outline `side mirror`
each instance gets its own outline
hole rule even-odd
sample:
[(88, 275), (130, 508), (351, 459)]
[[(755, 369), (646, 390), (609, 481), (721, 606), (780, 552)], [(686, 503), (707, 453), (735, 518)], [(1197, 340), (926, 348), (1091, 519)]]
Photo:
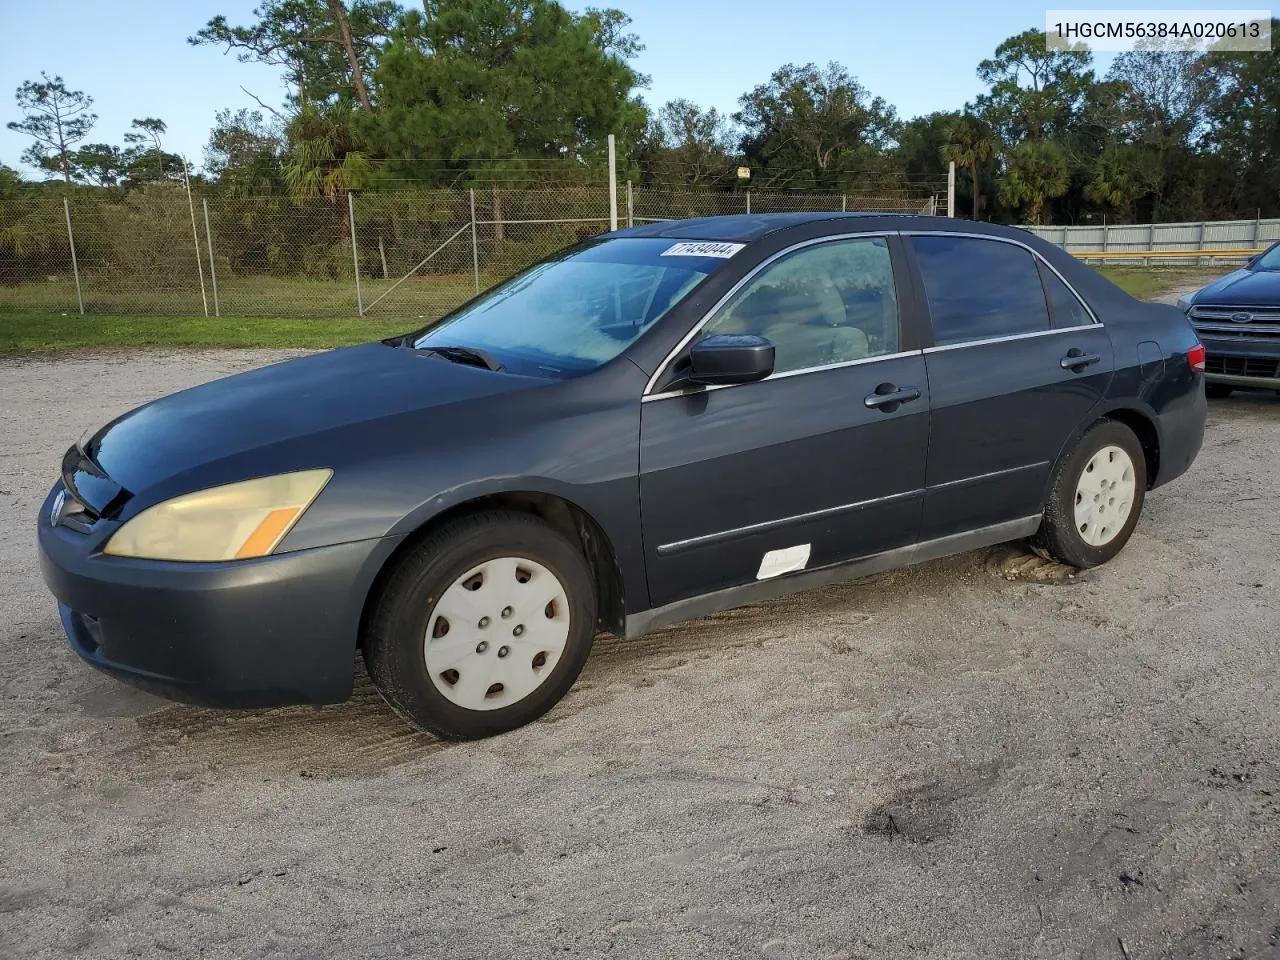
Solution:
[(775, 360), (775, 347), (768, 339), (753, 335), (722, 334), (710, 336), (695, 343), (690, 351), (688, 381), (706, 385), (738, 384), (762, 380), (773, 373)]

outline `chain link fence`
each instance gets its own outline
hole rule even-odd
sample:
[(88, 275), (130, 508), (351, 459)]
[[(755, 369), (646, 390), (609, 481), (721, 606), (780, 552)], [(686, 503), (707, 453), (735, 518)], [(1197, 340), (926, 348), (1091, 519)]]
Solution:
[[(608, 183), (584, 183), (536, 190), (496, 187), (356, 193), (300, 201), (284, 197), (199, 197), (176, 185), (158, 185), (120, 195), (79, 193), (64, 197), (38, 193), (0, 199), (0, 311), (182, 316), (427, 319), (440, 316), (480, 291), (563, 248), (610, 228), (611, 201)], [(619, 226), (720, 214), (836, 210), (935, 213), (939, 201), (934, 196), (720, 192), (656, 188), (622, 183), (614, 200)]]

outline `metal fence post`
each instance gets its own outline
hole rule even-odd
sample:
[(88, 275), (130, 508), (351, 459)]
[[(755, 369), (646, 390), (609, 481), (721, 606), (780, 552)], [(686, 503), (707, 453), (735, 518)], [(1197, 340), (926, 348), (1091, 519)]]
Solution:
[(1103, 228), (1103, 235), (1102, 248), (1103, 252), (1107, 252), (1109, 248), (1109, 226), (1106, 221), (1104, 213)]
[(955, 213), (955, 194), (956, 166), (955, 161), (950, 161), (948, 168), (947, 191), (947, 216), (954, 219)]
[(207, 198), (202, 198), (202, 206), (206, 230), (206, 236), (208, 252), (210, 263), (210, 275), (214, 306), (214, 317), (220, 317), (220, 307), (213, 247), (207, 202)]
[(749, 187), (746, 192), (746, 214), (750, 215), (751, 211), (751, 192)]
[(1257, 208), (1253, 229), (1251, 247), (1256, 250), (1258, 247), (1260, 231), (1260, 222), (1261, 218), (1260, 213), (1260, 208)]
[(64, 195), (64, 209), (67, 227), (70, 252), (79, 310), (81, 316), (85, 313), (78, 269), (78, 264), (68, 198)]
[(348, 201), (350, 228), (350, 236), (353, 254), (353, 260), (355, 276), (355, 283), (358, 312), (358, 316), (363, 317), (363, 310), (357, 237), (356, 236), (356, 224), (354, 208), (354, 190), (347, 193)]
[(841, 199), (841, 212), (847, 212), (847, 195), (842, 194)]
[(607, 135), (608, 155), (609, 205), (610, 231), (617, 231), (618, 224), (617, 184), (616, 161), (616, 148), (615, 135), (611, 133)]
[(378, 239), (378, 246), (382, 270), (382, 278), (387, 280), (388, 274), (388, 270), (384, 246), (382, 234), (379, 232)]
[(187, 162), (184, 156), (184, 179), (188, 200), (194, 247), (197, 265), (204, 316), (209, 317), (208, 300), (204, 280), (202, 259), (199, 248), (197, 223), (194, 211), (194, 205), (187, 167)]
[(469, 190), (472, 243), (474, 284), (476, 293), (480, 293), (478, 250), (478, 243), (474, 187)]
[(627, 225), (629, 229), (634, 226), (634, 213), (633, 196), (632, 181), (628, 180), (627, 185), (626, 204), (627, 202)]

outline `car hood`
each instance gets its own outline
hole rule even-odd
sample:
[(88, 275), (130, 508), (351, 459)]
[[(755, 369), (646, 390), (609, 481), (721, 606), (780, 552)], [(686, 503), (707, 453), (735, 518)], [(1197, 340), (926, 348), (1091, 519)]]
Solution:
[(1197, 304), (1232, 306), (1280, 306), (1280, 271), (1264, 270), (1249, 271), (1242, 268), (1206, 286), (1197, 293), (1194, 299)]
[(493, 372), (378, 342), (289, 360), (203, 384), (148, 403), (107, 424), (83, 445), (89, 471), (97, 470), (124, 489), (135, 493), (196, 468), (269, 448), (306, 445), (306, 438), (328, 433), (327, 441), (351, 428), (449, 405), (544, 385), (549, 381)]

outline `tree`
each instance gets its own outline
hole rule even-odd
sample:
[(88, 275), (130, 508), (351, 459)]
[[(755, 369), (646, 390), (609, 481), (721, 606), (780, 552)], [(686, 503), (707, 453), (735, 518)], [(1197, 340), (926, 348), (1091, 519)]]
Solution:
[(991, 127), (979, 118), (967, 112), (947, 130), (947, 140), (942, 149), (943, 158), (969, 170), (972, 186), (973, 220), (979, 219), (981, 207), (980, 196), (980, 166), (994, 158), (999, 150), (999, 141)]
[(846, 185), (858, 174), (882, 168), (886, 150), (893, 144), (898, 121), (892, 107), (880, 97), (873, 97), (842, 65), (832, 62), (822, 69), (811, 63), (800, 66), (787, 64), (775, 71), (769, 81), (739, 98), (741, 108), (733, 118), (744, 127), (743, 152), (776, 183), (808, 180), (813, 184), (832, 189)]
[[(1134, 189), (1152, 194), (1151, 218), (1158, 219), (1170, 175), (1184, 165), (1206, 128), (1206, 110), (1212, 91), (1200, 53), (1171, 49), (1157, 42), (1148, 42), (1138, 49), (1120, 54), (1113, 63), (1107, 79), (1120, 86), (1118, 98), (1120, 132), (1124, 140), (1135, 147), (1124, 166)], [(1109, 171), (1099, 171), (1099, 176), (1106, 181), (1117, 167), (1113, 156)]]
[(991, 124), (1006, 143), (1013, 144), (1025, 139), (1037, 140), (1062, 134), (1079, 110), (1095, 75), (1089, 68), (1092, 58), (1087, 51), (1047, 49), (1045, 31), (1032, 29), (1007, 39), (998, 46), (993, 57), (982, 61), (977, 68), (978, 77), (991, 88), (989, 92), (978, 97), (975, 111)]
[(204, 167), (207, 173), (232, 193), (247, 194), (266, 194), (278, 189), (283, 183), (281, 158), (284, 142), (283, 132), (278, 126), (267, 122), (260, 111), (242, 108), (235, 111), (224, 109), (217, 112), (214, 126), (204, 150)]
[[(1212, 50), (1205, 55), (1206, 76), (1210, 87), (1207, 106), (1207, 143), (1226, 163), (1230, 171), (1234, 206), (1246, 213), (1262, 208), (1264, 216), (1280, 214), (1280, 97), (1280, 45), (1273, 43), (1270, 52), (1235, 52)], [(1272, 19), (1271, 24), (1272, 37), (1280, 35), (1280, 19)]]
[(124, 133), (124, 140), (135, 148), (135, 156), (140, 156), (147, 152), (144, 145), (150, 145), (150, 152), (154, 154), (158, 178), (164, 179), (164, 157), (161, 138), (168, 128), (162, 120), (155, 118), (134, 119), (131, 123), (131, 131)]
[(93, 98), (80, 91), (68, 90), (60, 76), (49, 77), (47, 73), (42, 72), (40, 81), (27, 81), (16, 90), (15, 99), (24, 116), (22, 120), (7, 123), (9, 129), (32, 137), (36, 141), (23, 154), (24, 161), (42, 169), (61, 172), (66, 183), (70, 184), (72, 179), (70, 147), (85, 138), (98, 118), (91, 110)]
[(637, 39), (624, 31), (629, 19), (617, 11), (591, 11), (577, 16), (551, 0), (426, 0), (426, 16), (413, 10), (405, 14), (382, 55), (374, 76), (378, 92), (377, 115), (359, 118), (357, 127), (375, 155), (403, 160), (428, 156), (454, 159), (506, 157), (515, 154), (573, 158), (584, 153), (601, 155), (607, 133), (617, 134), (624, 155), (643, 130), (647, 112), (633, 92), (641, 80), (626, 59), (640, 48)]
[(935, 185), (944, 180), (947, 174), (947, 168), (943, 153), (950, 129), (962, 115), (957, 111), (939, 111), (911, 119), (901, 124), (897, 134), (898, 145), (893, 152), (894, 166), (910, 183)]
[(128, 161), (123, 151), (117, 146), (105, 143), (86, 144), (73, 152), (68, 158), (73, 180), (101, 187), (117, 187), (124, 177)]
[(1139, 191), (1138, 179), (1134, 174), (1133, 148), (1123, 148), (1109, 151), (1098, 158), (1094, 165), (1092, 176), (1084, 188), (1084, 196), (1090, 201), (1117, 212), (1123, 219), (1127, 219), (1135, 198)]
[(375, 67), (384, 42), (402, 13), (394, 0), (355, 0), (347, 5), (338, 0), (264, 0), (254, 11), (255, 21), (247, 26), (231, 26), (224, 15), (217, 15), (187, 41), (191, 44), (221, 46), (242, 62), (259, 62), (283, 68), (292, 92), (288, 99), (294, 111), (310, 104), (353, 94), (363, 110), (372, 111), (372, 100), (365, 77)]
[(1002, 199), (1009, 204), (1023, 207), (1026, 222), (1037, 225), (1042, 222), (1042, 214), (1046, 201), (1066, 193), (1071, 181), (1066, 155), (1058, 143), (1048, 140), (1029, 140), (1018, 145), (1010, 151), (1006, 159), (1006, 172), (1000, 186)]
[(685, 98), (667, 102), (651, 120), (645, 136), (641, 157), (644, 168), (651, 178), (660, 182), (703, 187), (724, 182), (731, 177), (736, 136), (728, 119), (713, 108), (705, 110)]

